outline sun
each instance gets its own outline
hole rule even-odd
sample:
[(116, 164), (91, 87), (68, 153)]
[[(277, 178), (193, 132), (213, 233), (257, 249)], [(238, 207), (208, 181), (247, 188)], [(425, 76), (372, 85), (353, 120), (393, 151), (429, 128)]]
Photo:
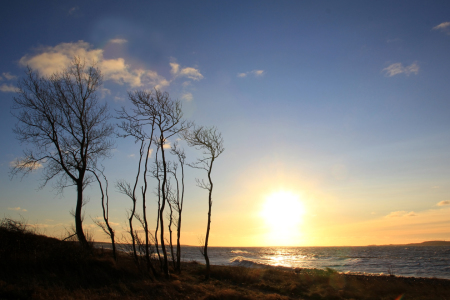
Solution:
[(282, 244), (286, 245), (287, 242), (292, 243), (292, 239), (300, 235), (299, 228), (303, 220), (303, 216), (305, 213), (304, 205), (297, 194), (286, 191), (279, 191), (273, 193), (266, 197), (263, 207), (260, 214), (269, 228), (268, 229), (267, 236), (272, 243)]

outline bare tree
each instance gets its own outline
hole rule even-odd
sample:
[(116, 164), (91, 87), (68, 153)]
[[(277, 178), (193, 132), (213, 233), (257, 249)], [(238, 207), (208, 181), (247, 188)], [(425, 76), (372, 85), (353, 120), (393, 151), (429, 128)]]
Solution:
[(175, 202), (175, 208), (178, 214), (177, 221), (177, 255), (176, 268), (175, 268), (177, 272), (181, 272), (181, 234), (182, 214), (184, 198), (184, 167), (186, 155), (183, 149), (179, 147), (177, 141), (172, 145), (171, 152), (172, 154), (177, 156), (178, 160), (180, 164), (181, 172), (181, 194), (180, 191), (179, 182), (176, 168), (172, 169), (172, 172), (176, 182), (176, 190), (177, 190)]
[[(143, 211), (142, 218), (139, 218), (144, 229), (145, 241), (144, 247), (147, 266), (148, 271), (152, 270), (153, 274), (157, 275), (151, 263), (149, 246), (149, 234), (146, 207), (146, 195), (148, 187), (147, 177), (148, 167), (148, 160), (151, 153), (151, 149), (153, 138), (153, 134), (155, 127), (154, 108), (151, 99), (151, 93), (143, 91), (128, 92), (129, 98), (133, 105), (133, 107), (130, 114), (123, 106), (118, 112), (118, 118), (124, 120), (119, 126), (124, 132), (124, 134), (120, 134), (121, 137), (126, 137), (130, 136), (135, 138), (135, 142), (141, 142), (140, 156), (138, 170), (133, 191), (134, 207), (135, 207), (137, 201), (135, 192), (139, 179), (142, 160), (145, 154), (145, 157), (143, 166), (144, 170), (142, 174), (144, 184), (141, 188), (142, 200), (142, 207)], [(133, 209), (133, 213), (130, 217), (129, 222), (131, 228), (135, 209)], [(145, 126), (150, 127), (150, 133), (148, 134), (144, 129)]]
[(180, 101), (170, 99), (168, 93), (163, 93), (157, 90), (155, 90), (154, 98), (156, 110), (155, 124), (159, 130), (158, 145), (161, 151), (161, 159), (163, 167), (163, 177), (161, 185), (161, 195), (162, 199), (159, 214), (161, 247), (163, 254), (163, 271), (167, 278), (169, 275), (167, 255), (164, 240), (164, 209), (168, 198), (166, 191), (167, 178), (168, 178), (165, 152), (165, 148), (167, 141), (167, 139), (187, 129), (191, 125), (182, 119), (183, 115)]
[(139, 161), (137, 174), (135, 180), (133, 188), (131, 187), (130, 183), (126, 182), (125, 180), (121, 180), (116, 183), (116, 187), (119, 192), (129, 197), (132, 201), (132, 207), (129, 213), (128, 217), (130, 234), (132, 241), (132, 246), (135, 263), (139, 266), (139, 260), (137, 255), (136, 246), (136, 234), (133, 228), (133, 218), (135, 217), (137, 200), (136, 191), (139, 179), (142, 159), (145, 147), (145, 141), (141, 140)]
[[(169, 179), (166, 186), (167, 188), (167, 200), (169, 207), (168, 219), (169, 221), (168, 227), (169, 233), (169, 245), (171, 253), (171, 257), (173, 265), (173, 268), (176, 269), (176, 265), (174, 252), (173, 245), (173, 234), (172, 225), (176, 224), (176, 221), (174, 215), (174, 209), (176, 200), (175, 195), (173, 191), (171, 186), (170, 179)], [(172, 173), (172, 168), (170, 162), (168, 162), (168, 164), (169, 172)]]
[(206, 277), (208, 280), (210, 273), (210, 264), (208, 254), (208, 243), (210, 230), (211, 220), (212, 197), (213, 185), (211, 177), (211, 173), (214, 161), (224, 150), (223, 141), (220, 131), (219, 133), (215, 127), (206, 128), (208, 127), (194, 127), (193, 131), (186, 131), (182, 134), (183, 138), (187, 141), (188, 145), (202, 151), (204, 157), (191, 164), (187, 164), (191, 167), (205, 170), (207, 173), (208, 181), (196, 179), (198, 186), (208, 191), (208, 218), (206, 234), (202, 251), (206, 264)]
[(151, 172), (152, 176), (157, 179), (158, 185), (155, 193), (156, 193), (158, 201), (157, 204), (158, 205), (157, 216), (155, 232), (154, 238), (155, 240), (155, 246), (159, 261), (161, 270), (163, 270), (163, 263), (160, 252), (159, 251), (158, 232), (159, 226), (160, 208), (161, 204), (161, 183), (160, 170), (161, 168), (159, 160), (158, 162), (158, 157), (159, 147), (157, 147), (155, 158), (154, 166)]
[(168, 198), (166, 193), (167, 177), (167, 170), (165, 150), (167, 143), (167, 139), (186, 129), (189, 125), (182, 118), (181, 101), (170, 99), (168, 93), (163, 93), (156, 89), (151, 92), (141, 91), (135, 92), (136, 97), (130, 97), (133, 107), (130, 114), (123, 108), (119, 112), (120, 118), (124, 118), (135, 128), (141, 127), (145, 125), (152, 124), (157, 132), (153, 138), (157, 145), (156, 145), (161, 152), (162, 174), (161, 183), (159, 189), (161, 198), (159, 209), (159, 216), (160, 242), (163, 255), (163, 271), (167, 278), (169, 275), (167, 254), (164, 237), (164, 210)]
[[(101, 181), (95, 170), (89, 170), (95, 177), (99, 185), (100, 191), (101, 191), (102, 205), (103, 218), (104, 222), (97, 220), (92, 221), (103, 230), (105, 234), (106, 234), (110, 237), (112, 246), (114, 260), (117, 261), (115, 242), (115, 233), (114, 229), (110, 226), (109, 219), (109, 204), (108, 185), (108, 181), (103, 171), (104, 170), (98, 170), (101, 174), (105, 182), (105, 189), (104, 189)], [(106, 198), (106, 204), (105, 201), (105, 196)]]
[(17, 160), (11, 171), (12, 176), (21, 173), (26, 174), (43, 165), (43, 187), (52, 179), (57, 178), (56, 187), (62, 190), (68, 186), (76, 185), (77, 195), (75, 214), (75, 228), (78, 239), (85, 248), (90, 248), (82, 227), (82, 208), (84, 188), (95, 180), (87, 172), (88, 168), (95, 169), (98, 160), (109, 156), (114, 145), (110, 138), (114, 131), (112, 126), (108, 122), (110, 117), (106, 103), (100, 103), (96, 91), (102, 83), (102, 76), (96, 65), (88, 66), (79, 58), (75, 56), (70, 66), (60, 73), (55, 73), (49, 77), (40, 76), (38, 72), (28, 68), (26, 76), (18, 82), (18, 91), (14, 101), (12, 114), (19, 120), (14, 130), (17, 137), (21, 142), (33, 147), (24, 151), (24, 158)]

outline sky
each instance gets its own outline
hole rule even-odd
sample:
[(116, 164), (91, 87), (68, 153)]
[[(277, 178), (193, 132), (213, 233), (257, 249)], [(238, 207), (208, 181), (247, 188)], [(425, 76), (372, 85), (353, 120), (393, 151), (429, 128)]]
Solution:
[[(68, 188), (58, 194), (52, 182), (40, 189), (43, 166), (26, 177), (10, 177), (11, 166), (28, 146), (19, 143), (12, 131), (17, 121), (11, 113), (17, 82), (25, 73), (26, 65), (46, 76), (66, 68), (75, 54), (97, 64), (105, 81), (98, 92), (101, 100), (107, 102), (112, 113), (121, 107), (130, 108), (127, 91), (161, 89), (182, 102), (185, 118), (204, 126), (216, 126), (224, 138), (225, 152), (217, 159), (212, 172), (214, 186), (210, 246), (333, 246), (407, 243), (450, 239), (450, 21), (450, 1), (87, 1), (63, 1), (18, 1), (3, 3), (0, 12), (0, 140), (0, 217), (22, 218), (45, 234), (63, 238), (74, 222), (70, 212), (76, 205), (76, 190)], [(117, 139), (112, 158), (102, 161), (109, 181), (111, 219), (119, 236), (126, 235), (127, 212), (132, 202), (116, 191), (114, 183), (122, 179), (132, 181), (137, 171), (139, 149), (132, 139)], [(189, 168), (186, 172), (186, 189), (182, 236), (182, 244), (198, 245), (206, 231), (208, 194), (195, 185), (195, 178), (205, 178), (206, 173)], [(108, 239), (91, 221), (102, 215), (98, 186), (93, 185), (85, 190), (89, 201), (85, 208), (84, 226), (98, 242)], [(155, 195), (149, 192), (151, 198), (148, 208), (149, 220), (156, 226)], [(194, 161), (202, 153), (180, 142), (186, 149), (188, 162)]]

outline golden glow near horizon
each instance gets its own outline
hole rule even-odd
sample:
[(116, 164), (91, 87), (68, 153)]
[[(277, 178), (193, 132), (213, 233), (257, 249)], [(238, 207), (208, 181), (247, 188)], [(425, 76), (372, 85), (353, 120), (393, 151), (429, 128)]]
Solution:
[(269, 195), (266, 199), (260, 214), (264, 220), (268, 228), (268, 232), (266, 234), (266, 244), (284, 246), (297, 244), (301, 235), (300, 228), (305, 212), (305, 208), (303, 203), (298, 195), (287, 191), (278, 191)]

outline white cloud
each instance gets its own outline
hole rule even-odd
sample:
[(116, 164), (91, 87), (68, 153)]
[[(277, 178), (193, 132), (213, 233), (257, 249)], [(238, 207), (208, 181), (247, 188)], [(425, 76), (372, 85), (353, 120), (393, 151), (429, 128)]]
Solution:
[(171, 69), (171, 73), (173, 74), (177, 74), (179, 71), (179, 64), (175, 63), (170, 63)]
[(403, 66), (402, 63), (395, 63), (390, 65), (386, 68), (385, 68), (381, 71), (385, 71), (385, 76), (390, 77), (400, 74), (404, 73), (407, 77), (411, 74), (413, 74), (417, 75), (419, 72), (419, 66), (417, 62), (413, 62), (410, 66)]
[[(170, 85), (172, 81), (178, 77), (185, 77), (197, 81), (204, 78), (198, 69), (190, 67), (180, 69), (179, 65), (175, 63), (170, 63), (171, 71), (173, 78), (169, 80), (159, 74), (155, 71), (143, 68), (133, 68), (126, 62), (124, 58), (105, 59), (103, 53), (103, 49), (93, 49), (89, 43), (83, 41), (79, 41), (74, 43), (62, 43), (53, 47), (43, 47), (37, 50), (38, 53), (33, 55), (26, 55), (21, 58), (19, 62), (22, 66), (28, 65), (33, 69), (39, 71), (41, 75), (49, 76), (56, 72), (59, 72), (69, 66), (74, 56), (84, 58), (88, 64), (95, 62), (101, 71), (105, 80), (110, 80), (122, 85), (126, 84), (133, 88), (140, 87), (144, 87), (161, 89)], [(123, 43), (127, 40), (121, 39), (114, 39), (109, 42), (118, 43)]]
[(125, 39), (117, 38), (116, 39), (112, 39), (109, 41), (110, 43), (119, 44), (123, 44), (129, 42)]
[(437, 202), (437, 206), (443, 206), (450, 205), (450, 200), (445, 200), (441, 201), (438, 203)]
[(263, 76), (265, 72), (263, 71), (265, 70), (255, 70), (251, 72), (256, 76)]
[(190, 84), (191, 86), (191, 82), (190, 81), (186, 81), (182, 83), (182, 87), (185, 88), (189, 86)]
[(188, 101), (189, 102), (193, 100), (193, 96), (192, 93), (186, 93), (184, 94), (183, 94), (181, 98), (184, 100)]
[(4, 77), (8, 80), (12, 80), (17, 78), (18, 77), (11, 74), (8, 72), (4, 72), (2, 73), (3, 77)]
[(24, 160), (17, 159), (15, 160), (10, 162), (10, 167), (16, 168), (15, 167), (25, 168), (33, 170), (36, 170), (43, 167), (43, 165), (42, 164), (38, 162), (33, 163), (22, 161)]
[(203, 79), (204, 77), (200, 72), (198, 69), (190, 67), (182, 68), (180, 70), (180, 66), (179, 64), (175, 62), (171, 62), (170, 64), (171, 68), (171, 73), (174, 77), (174, 79), (178, 77), (186, 77), (195, 81), (197, 81)]
[(450, 22), (444, 22), (432, 28), (434, 30), (440, 30), (440, 31), (450, 35)]
[(8, 208), (8, 210), (19, 211), (21, 211), (25, 212), (28, 210), (24, 209), (20, 208), (22, 207), (16, 207), (12, 208)]
[(410, 217), (417, 216), (417, 214), (412, 211), (411, 212), (403, 211), (394, 211), (396, 212), (392, 212), (386, 216), (384, 217), (387, 218), (405, 217)]
[(253, 71), (249, 71), (244, 73), (238, 73), (237, 76), (241, 78), (247, 77), (248, 75), (252, 75), (256, 77), (260, 77), (264, 75), (265, 75), (265, 71), (263, 70), (251, 70)]
[(204, 78), (202, 74), (197, 69), (190, 67), (185, 68), (181, 69), (180, 74), (182, 76), (184, 76), (196, 81), (200, 80)]
[(131, 154), (126, 157), (130, 158), (134, 158), (135, 156), (135, 154)]
[(8, 84), (2, 84), (0, 87), (0, 91), (3, 92), (18, 92), (18, 87), (17, 89), (14, 85)]

